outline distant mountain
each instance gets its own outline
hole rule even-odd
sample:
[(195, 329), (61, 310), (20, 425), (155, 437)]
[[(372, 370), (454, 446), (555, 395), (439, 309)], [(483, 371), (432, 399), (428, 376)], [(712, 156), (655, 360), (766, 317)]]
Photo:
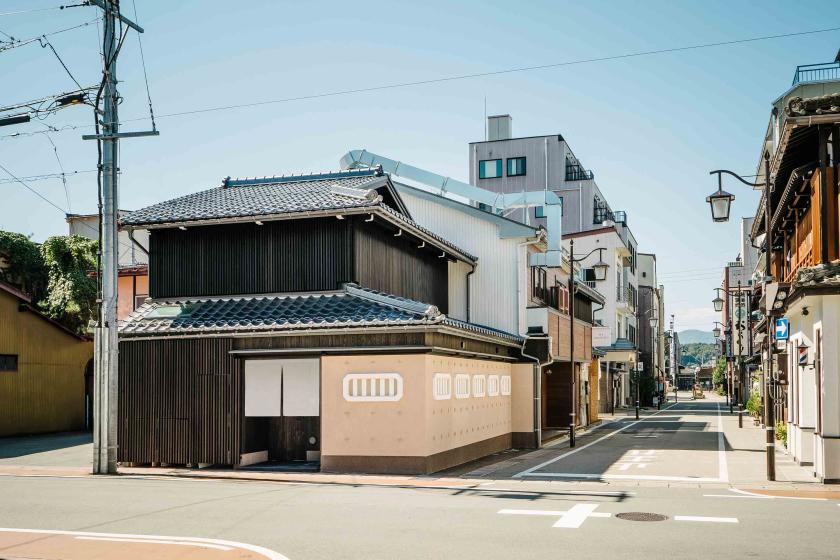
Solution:
[(687, 344), (698, 343), (713, 344), (715, 341), (711, 331), (704, 331), (693, 329), (678, 332), (679, 340), (680, 344)]

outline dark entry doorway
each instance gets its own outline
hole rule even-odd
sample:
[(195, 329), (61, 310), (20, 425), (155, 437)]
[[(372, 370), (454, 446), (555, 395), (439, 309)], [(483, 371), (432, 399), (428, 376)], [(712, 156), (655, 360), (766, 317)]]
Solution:
[(301, 461), (317, 461), (320, 457), (320, 360), (316, 358), (292, 358), (249, 360), (245, 361), (245, 422), (247, 434), (246, 440), (251, 449), (243, 450), (251, 453), (265, 451), (265, 460), (282, 462)]

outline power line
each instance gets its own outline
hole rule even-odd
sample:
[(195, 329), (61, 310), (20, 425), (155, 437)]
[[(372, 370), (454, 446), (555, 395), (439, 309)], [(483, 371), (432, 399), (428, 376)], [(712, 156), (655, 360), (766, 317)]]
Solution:
[(6, 12), (0, 13), (0, 16), (18, 15), (25, 14), (47, 11), (63, 10), (67, 8), (87, 6), (90, 5), (86, 2), (81, 2), (83, 3), (68, 5), (62, 5), (53, 7), (34, 9)]
[[(784, 38), (824, 33), (840, 30), (840, 26), (828, 28), (716, 42), (628, 53), (624, 54), (575, 60), (542, 65), (520, 67), (422, 80), (327, 92), (263, 101), (204, 108), (158, 115), (157, 118), (169, 118), (204, 113), (256, 107), (268, 105), (369, 92), (477, 78), (578, 65), (624, 59), (679, 52)], [(41, 131), (30, 133), (23, 133), (0, 136), (0, 139), (45, 133)], [(75, 125), (68, 127), (61, 127), (58, 131), (86, 128), (93, 125)], [(122, 122), (135, 122), (145, 120), (146, 116), (120, 120)], [(51, 33), (59, 33), (100, 21), (97, 19), (75, 27)]]
[[(716, 42), (628, 53), (624, 54), (590, 58), (539, 65), (511, 68), (485, 72), (466, 74), (361, 88), (333, 91), (271, 100), (205, 108), (159, 115), (158, 118), (166, 118), (236, 109), (247, 108), (298, 101), (400, 88), (509, 74), (609, 61), (724, 46), (728, 46), (753, 42), (823, 33), (840, 30), (840, 27), (828, 28)], [(143, 120), (141, 117), (121, 121), (126, 122)]]
[(80, 90), (84, 88), (81, 85), (72, 74), (67, 66), (59, 55), (54, 47), (46, 37), (42, 37), (40, 42), (42, 48), (49, 47), (52, 52), (63, 68), (68, 75), (70, 77)]
[[(44, 180), (59, 179), (65, 177), (79, 174), (94, 173), (99, 170), (93, 169), (91, 170), (76, 170), (68, 172), (56, 173), (51, 173), (19, 177), (20, 179), (28, 182), (32, 182)], [(0, 184), (4, 184), (16, 182), (18, 181), (16, 179), (7, 178), (3, 179), (0, 179)]]
[(39, 192), (35, 189), (19, 178), (0, 163), (0, 168), (16, 182), (20, 184), (54, 208), (66, 215), (67, 211), (50, 200), (44, 196)]
[(43, 34), (36, 37), (32, 37), (27, 39), (17, 39), (13, 42), (6, 45), (0, 44), (0, 53), (9, 50), (27, 45), (33, 43), (38, 42), (44, 38), (88, 26), (100, 20), (97, 17), (96, 19), (70, 27), (61, 29)]
[(60, 177), (62, 182), (65, 193), (67, 205), (68, 213), (72, 212), (72, 207), (71, 207), (69, 191), (67, 185), (66, 177), (62, 163), (56, 146), (49, 135), (45, 135), (53, 148), (54, 154), (58, 164), (61, 171)]
[[(141, 32), (136, 34), (138, 42), (139, 50), (144, 77), (149, 108), (150, 118), (153, 131), (156, 129), (154, 112), (150, 92), (149, 83), (146, 66), (144, 54), (141, 37)], [(139, 25), (139, 20), (137, 15), (136, 4), (135, 0), (132, 0), (135, 20)]]

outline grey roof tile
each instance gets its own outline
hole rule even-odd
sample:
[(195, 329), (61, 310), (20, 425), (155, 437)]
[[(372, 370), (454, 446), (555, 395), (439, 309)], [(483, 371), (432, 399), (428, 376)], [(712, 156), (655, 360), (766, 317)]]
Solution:
[(343, 291), (317, 294), (240, 296), (234, 297), (151, 300), (145, 303), (120, 324), (121, 337), (129, 336), (248, 332), (328, 328), (391, 327), (445, 325), (459, 329), (519, 342), (520, 337), (494, 329), (448, 318), (432, 305), (363, 288), (351, 284), (345, 286)]
[(382, 177), (372, 173), (348, 172), (317, 176), (295, 177), (227, 181), (226, 185), (168, 200), (130, 213), (121, 219), (124, 225), (147, 225), (244, 217), (276, 215), (300, 212), (378, 206), (382, 198), (369, 188), (382, 183)]

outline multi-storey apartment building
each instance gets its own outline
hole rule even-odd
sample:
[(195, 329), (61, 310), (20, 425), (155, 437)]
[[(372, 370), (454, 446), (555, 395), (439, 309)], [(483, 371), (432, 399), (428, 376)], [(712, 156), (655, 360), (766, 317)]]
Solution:
[[(564, 137), (560, 134), (516, 138), (512, 134), (512, 119), (508, 114), (488, 117), (488, 140), (470, 143), (470, 184), (499, 193), (512, 193), (538, 191), (552, 192), (563, 200), (562, 227), (564, 248), (569, 249), (574, 238), (574, 259), (593, 253), (581, 262), (581, 279), (606, 296), (606, 303), (594, 313), (598, 326), (593, 331), (594, 344), (604, 352), (600, 382), (602, 410), (631, 405), (631, 374), (638, 356), (638, 326), (636, 318), (639, 284), (637, 275), (638, 243), (629, 227), (626, 211), (613, 211), (594, 179), (594, 173), (586, 169), (572, 151)], [(538, 207), (527, 210), (514, 210), (510, 215), (527, 223), (544, 223), (542, 209)], [(596, 281), (591, 267), (600, 257), (611, 266), (605, 281)], [(597, 248), (605, 249), (601, 256)]]

